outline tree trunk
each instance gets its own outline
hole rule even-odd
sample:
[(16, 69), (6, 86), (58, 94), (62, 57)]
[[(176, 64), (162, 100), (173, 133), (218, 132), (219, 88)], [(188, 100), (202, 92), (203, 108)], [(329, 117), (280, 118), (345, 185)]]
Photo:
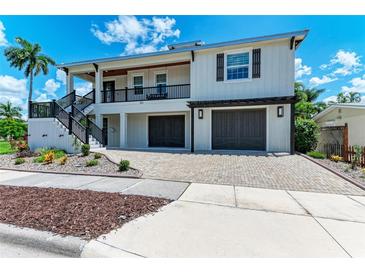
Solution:
[(28, 102), (32, 101), (32, 97), (33, 83), (33, 70), (31, 70), (30, 75), (30, 80), (29, 89)]

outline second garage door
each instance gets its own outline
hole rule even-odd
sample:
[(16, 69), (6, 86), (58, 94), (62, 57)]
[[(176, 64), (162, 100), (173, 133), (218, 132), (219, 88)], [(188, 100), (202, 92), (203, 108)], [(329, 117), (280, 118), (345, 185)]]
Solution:
[(170, 116), (149, 116), (149, 147), (185, 147), (185, 115), (172, 115)]
[(248, 110), (221, 110), (212, 112), (212, 148), (215, 149), (240, 150), (266, 150), (266, 109), (250, 109)]

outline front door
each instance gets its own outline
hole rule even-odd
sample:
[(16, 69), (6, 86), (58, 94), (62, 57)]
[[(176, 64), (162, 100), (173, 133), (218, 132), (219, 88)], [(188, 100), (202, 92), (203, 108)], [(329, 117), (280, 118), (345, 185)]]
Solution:
[(103, 118), (103, 131), (105, 132), (104, 139), (105, 137), (104, 143), (106, 147), (108, 144), (108, 118)]
[(114, 97), (115, 85), (115, 81), (104, 81), (103, 84), (103, 93), (104, 99), (103, 97), (103, 102), (107, 103), (110, 102), (114, 102)]

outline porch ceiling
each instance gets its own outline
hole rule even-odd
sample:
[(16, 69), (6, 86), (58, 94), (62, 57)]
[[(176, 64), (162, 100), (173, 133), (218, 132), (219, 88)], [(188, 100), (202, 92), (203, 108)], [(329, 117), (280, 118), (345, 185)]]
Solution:
[[(138, 70), (145, 69), (157, 68), (166, 67), (183, 65), (190, 64), (190, 61), (186, 61), (182, 62), (169, 63), (154, 65), (142, 66), (126, 68), (121, 69), (107, 70), (103, 71), (103, 77), (126, 75), (127, 75), (128, 71)], [(90, 77), (95, 78), (95, 72), (88, 72), (84, 74), (85, 76), (86, 77)]]

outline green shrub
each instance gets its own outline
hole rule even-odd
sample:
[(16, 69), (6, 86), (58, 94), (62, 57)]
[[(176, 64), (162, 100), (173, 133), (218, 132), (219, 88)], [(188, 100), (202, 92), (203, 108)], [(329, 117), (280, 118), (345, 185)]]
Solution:
[(325, 155), (323, 153), (316, 151), (309, 151), (311, 152), (307, 152), (307, 155), (313, 158), (320, 159), (325, 159)]
[(98, 163), (98, 160), (94, 159), (92, 160), (90, 160), (86, 162), (86, 166), (89, 167), (98, 165), (99, 161)]
[(83, 144), (81, 147), (81, 152), (83, 157), (84, 155), (84, 157), (89, 155), (90, 153), (90, 145), (88, 144)]
[(94, 159), (98, 159), (102, 158), (102, 154), (100, 153), (95, 153), (94, 155)]
[(22, 158), (16, 158), (15, 163), (15, 165), (19, 165), (25, 163), (25, 160)]
[(127, 160), (121, 160), (119, 164), (119, 171), (127, 171), (129, 168), (130, 162)]
[(295, 122), (295, 147), (297, 151), (304, 153), (306, 153), (315, 149), (317, 145), (319, 134), (319, 126), (313, 120), (307, 119), (298, 118)]

